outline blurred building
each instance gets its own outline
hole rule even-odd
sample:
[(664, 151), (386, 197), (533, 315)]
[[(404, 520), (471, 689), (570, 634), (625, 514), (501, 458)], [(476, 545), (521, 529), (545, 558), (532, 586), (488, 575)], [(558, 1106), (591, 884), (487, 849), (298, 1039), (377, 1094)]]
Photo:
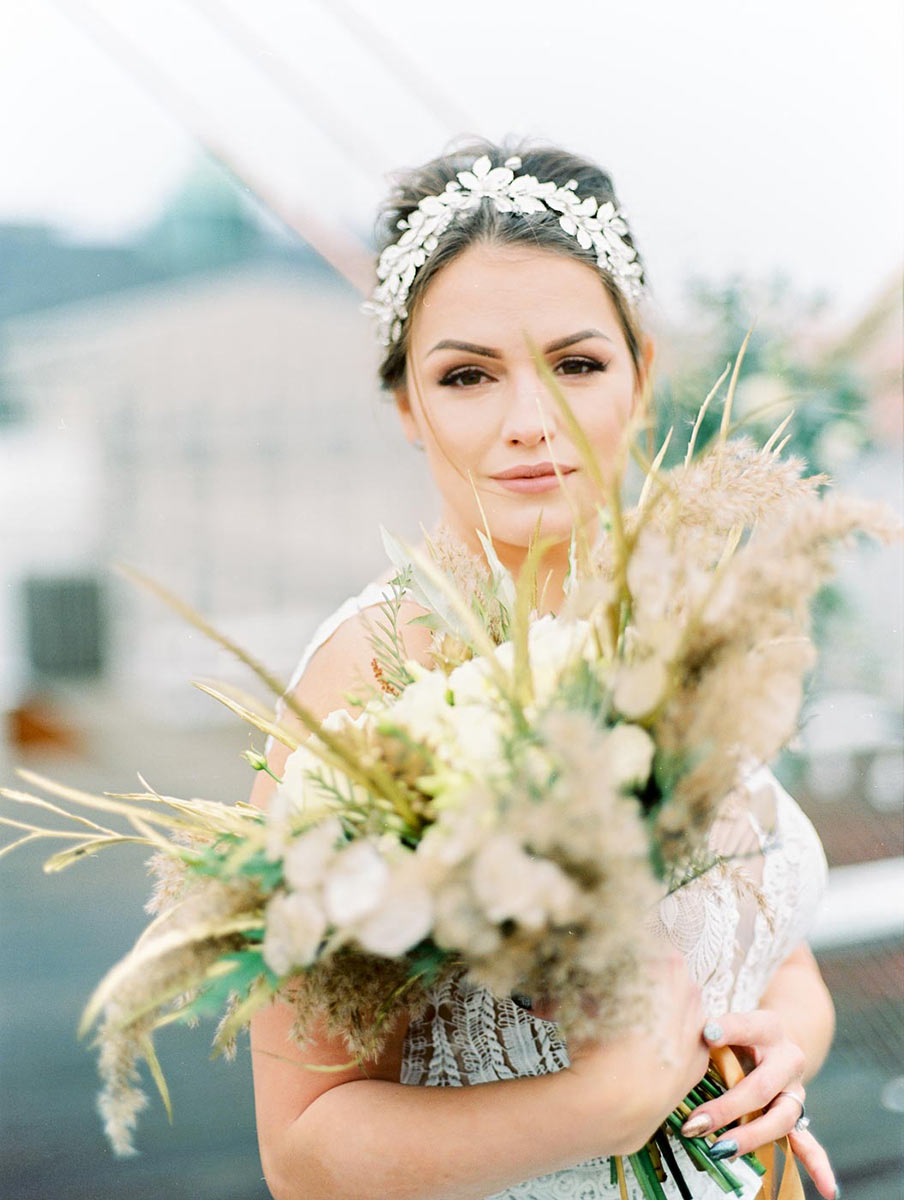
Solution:
[[(225, 659), (165, 609), (111, 572), (118, 560), (133, 564), (218, 622), (274, 667), (288, 672), (316, 620), (384, 567), (379, 522), (411, 536), (431, 503), (421, 461), (402, 439), (391, 405), (377, 392), (375, 341), (356, 294), (306, 254), (286, 250), (239, 203), (233, 186), (204, 172), (195, 176), (154, 228), (130, 249), (137, 277), (127, 286), (124, 267), (116, 273), (116, 288), (7, 319), (0, 329), (6, 420), (0, 427), (0, 534), (4, 550), (0, 578), (0, 707), (52, 678), (103, 677), (111, 686), (140, 687), (147, 704), (180, 712), (203, 699), (185, 687), (190, 675), (224, 672)], [(59, 271), (74, 274), (72, 248), (65, 248)], [(71, 279), (61, 294), (71, 296), (80, 281)], [(168, 278), (147, 278), (145, 263)]]

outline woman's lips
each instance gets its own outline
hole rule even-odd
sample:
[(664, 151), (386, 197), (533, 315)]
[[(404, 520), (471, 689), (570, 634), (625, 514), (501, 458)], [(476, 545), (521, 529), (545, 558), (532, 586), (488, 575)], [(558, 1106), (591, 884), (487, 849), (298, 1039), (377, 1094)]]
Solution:
[[(509, 490), (522, 493), (535, 493), (556, 489), (559, 485), (559, 479), (552, 463), (545, 462), (538, 464), (526, 465), (512, 468), (491, 476)], [(559, 464), (559, 473), (563, 476), (573, 473), (576, 468)]]

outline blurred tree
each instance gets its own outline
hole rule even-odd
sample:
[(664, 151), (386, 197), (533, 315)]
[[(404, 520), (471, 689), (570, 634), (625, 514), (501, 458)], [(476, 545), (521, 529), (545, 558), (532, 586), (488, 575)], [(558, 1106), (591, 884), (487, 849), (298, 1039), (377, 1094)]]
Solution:
[[(782, 275), (759, 285), (736, 276), (721, 282), (694, 280), (688, 286), (690, 338), (682, 338), (669, 379), (661, 381), (655, 397), (655, 445), (660, 446), (670, 427), (675, 429), (665, 465), (679, 461), (700, 405), (728, 363), (734, 363), (748, 329), (754, 327), (741, 369), (732, 412), (732, 426), (762, 444), (789, 413), (794, 412), (784, 434), (790, 435), (786, 452), (803, 456), (810, 470), (832, 475), (871, 445), (865, 386), (852, 366), (830, 347), (820, 326), (827, 304), (825, 295), (801, 296)], [(718, 430), (730, 375), (722, 384), (701, 425), (697, 446), (702, 448)]]
[[(682, 459), (699, 407), (728, 364), (733, 366), (748, 330), (753, 329), (741, 368), (732, 409), (732, 430), (747, 434), (761, 446), (789, 414), (793, 414), (780, 438), (789, 438), (783, 455), (800, 455), (807, 463), (806, 472), (836, 475), (873, 446), (869, 420), (867, 386), (847, 356), (840, 354), (826, 327), (827, 297), (817, 294), (805, 296), (795, 291), (787, 278), (779, 275), (761, 284), (734, 275), (721, 282), (696, 279), (687, 284), (688, 319), (670, 347), (669, 378), (659, 382), (654, 400), (655, 426), (650, 444), (659, 449), (670, 428), (675, 427), (664, 464), (669, 467)], [(831, 643), (844, 642), (861, 617), (845, 588), (836, 582), (821, 588), (813, 607), (813, 636), (821, 655), (808, 687), (812, 698), (824, 685), (824, 676), (831, 673)], [(699, 450), (718, 432), (731, 375), (729, 370), (703, 419), (696, 443)]]

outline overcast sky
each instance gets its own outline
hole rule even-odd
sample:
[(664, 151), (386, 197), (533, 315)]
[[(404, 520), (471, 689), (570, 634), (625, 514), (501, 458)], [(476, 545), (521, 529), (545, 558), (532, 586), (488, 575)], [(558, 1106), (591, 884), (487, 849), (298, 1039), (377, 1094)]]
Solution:
[[(385, 170), (429, 158), (462, 129), (496, 137), (510, 131), (546, 137), (597, 159), (611, 171), (661, 298), (667, 302), (686, 274), (764, 273), (783, 268), (801, 290), (826, 289), (840, 317), (855, 315), (904, 264), (904, 21), (899, 0), (761, 0), (751, 4), (721, 0), (567, 0), (561, 5), (525, 0), (253, 0), (2, 0), (0, 18), (0, 220), (48, 220), (82, 237), (122, 237), (152, 218), (192, 161), (197, 145), (186, 123), (224, 149), (255, 183), (287, 208), (311, 210), (322, 224), (369, 228)], [(166, 100), (152, 94), (128, 53), (94, 25), (95, 12), (166, 77)], [(377, 31), (366, 48), (342, 19), (347, 10), (365, 15)], [(229, 15), (239, 15), (251, 30), (235, 31)], [(295, 82), (291, 97), (280, 81), (287, 70)]]

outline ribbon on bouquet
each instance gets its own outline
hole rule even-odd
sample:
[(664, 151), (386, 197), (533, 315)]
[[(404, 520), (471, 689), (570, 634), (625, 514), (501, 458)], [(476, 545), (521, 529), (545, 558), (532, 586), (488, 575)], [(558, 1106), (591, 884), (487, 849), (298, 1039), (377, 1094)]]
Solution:
[[(787, 1135), (773, 1142), (764, 1145), (756, 1150), (757, 1157), (765, 1168), (761, 1188), (756, 1200), (806, 1200), (794, 1155)], [(731, 1047), (713, 1047), (710, 1052), (711, 1059), (715, 1064), (728, 1088), (735, 1086), (744, 1076), (743, 1068)], [(777, 1167), (776, 1161), (776, 1146), (784, 1154), (784, 1165), (776, 1192)], [(740, 1118), (742, 1124), (762, 1114), (760, 1110)]]

